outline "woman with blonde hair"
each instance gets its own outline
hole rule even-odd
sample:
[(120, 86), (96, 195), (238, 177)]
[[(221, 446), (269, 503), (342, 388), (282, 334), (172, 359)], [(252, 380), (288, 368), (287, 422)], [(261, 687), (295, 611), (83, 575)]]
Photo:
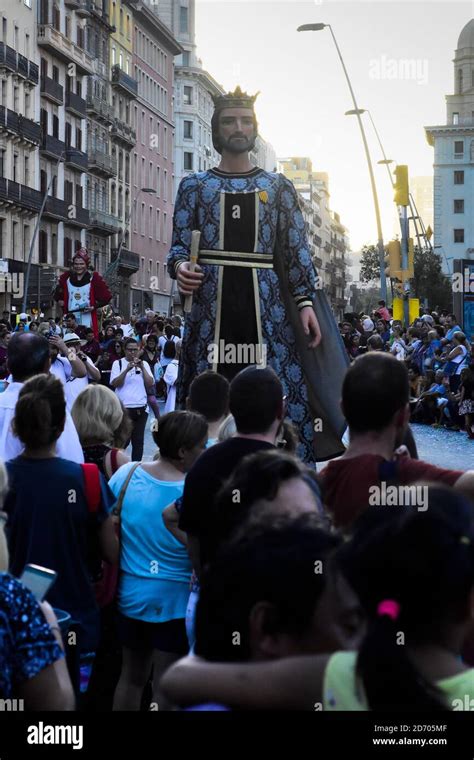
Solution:
[(81, 392), (74, 402), (71, 412), (76, 429), (83, 449), (85, 463), (95, 463), (108, 481), (120, 466), (129, 462), (130, 458), (121, 448), (128, 439), (130, 434), (131, 426), (127, 413), (116, 394), (105, 386), (91, 384)]

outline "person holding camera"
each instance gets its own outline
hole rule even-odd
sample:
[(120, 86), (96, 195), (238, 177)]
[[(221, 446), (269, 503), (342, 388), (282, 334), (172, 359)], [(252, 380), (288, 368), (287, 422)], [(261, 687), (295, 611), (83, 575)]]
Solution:
[[(65, 385), (65, 392), (67, 407), (70, 412), (78, 395), (88, 386), (89, 382), (100, 382), (101, 378), (101, 373), (95, 366), (91, 358), (85, 354), (81, 347), (86, 341), (81, 340), (75, 333), (69, 333), (64, 336), (63, 342), (67, 347), (71, 363), (74, 361), (74, 366), (70, 375)], [(80, 372), (76, 372), (76, 366), (80, 366)]]
[(145, 425), (148, 417), (147, 404), (147, 394), (153, 394), (154, 380), (153, 374), (148, 363), (139, 358), (140, 347), (133, 338), (129, 338), (124, 341), (125, 358), (113, 362), (110, 378), (110, 384), (127, 410), (133, 427), (131, 435), (132, 451), (131, 457), (132, 461), (141, 461), (143, 454)]

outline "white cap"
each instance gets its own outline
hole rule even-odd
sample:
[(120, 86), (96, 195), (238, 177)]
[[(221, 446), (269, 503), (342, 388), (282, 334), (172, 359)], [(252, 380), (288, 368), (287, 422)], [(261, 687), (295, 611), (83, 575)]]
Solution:
[(20, 313), (19, 317), (21, 321), (22, 320), (26, 320), (28, 319), (28, 315), (25, 313)]
[(362, 321), (364, 322), (362, 324), (365, 332), (374, 331), (374, 323), (372, 319), (368, 318)]

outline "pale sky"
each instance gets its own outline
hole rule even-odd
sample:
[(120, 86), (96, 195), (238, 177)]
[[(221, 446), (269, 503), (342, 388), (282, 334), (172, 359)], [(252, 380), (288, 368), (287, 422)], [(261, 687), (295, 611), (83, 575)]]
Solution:
[[(270, 0), (196, 0), (196, 42), (204, 67), (228, 90), (239, 84), (251, 93), (261, 90), (256, 106), (261, 135), (274, 146), (278, 157), (310, 156), (315, 171), (325, 171), (329, 174), (332, 209), (338, 212), (348, 229), (353, 251), (365, 243), (376, 242), (376, 225), (366, 160), (356, 118), (344, 115), (353, 105), (341, 65), (329, 30), (299, 33), (295, 30), (300, 24), (320, 22), (331, 24), (347, 68), (359, 107), (370, 110), (388, 157), (408, 166), (412, 176), (432, 174), (433, 150), (426, 141), (423, 126), (446, 124), (445, 95), (453, 92), (453, 57), (461, 29), (474, 15), (474, 1), (431, 0), (423, 3), (378, 0), (371, 2), (327, 0), (288, 0), (282, 3)], [(393, 199), (386, 168), (375, 164), (382, 157), (368, 115), (363, 115), (372, 157), (380, 200), (385, 241), (393, 235)]]

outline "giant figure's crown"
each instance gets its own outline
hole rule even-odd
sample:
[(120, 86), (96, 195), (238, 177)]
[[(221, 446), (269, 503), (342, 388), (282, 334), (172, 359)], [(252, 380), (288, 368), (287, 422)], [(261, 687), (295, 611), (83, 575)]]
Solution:
[(260, 93), (258, 92), (252, 96), (245, 92), (242, 92), (240, 86), (237, 86), (234, 92), (230, 92), (224, 95), (214, 96), (213, 97), (214, 104), (216, 112), (224, 109), (233, 107), (254, 109), (255, 100)]

